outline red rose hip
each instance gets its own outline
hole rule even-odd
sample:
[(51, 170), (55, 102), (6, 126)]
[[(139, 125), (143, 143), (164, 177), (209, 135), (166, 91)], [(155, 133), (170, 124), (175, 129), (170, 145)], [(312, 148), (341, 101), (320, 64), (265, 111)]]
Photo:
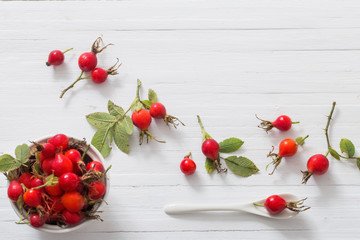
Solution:
[(149, 112), (145, 109), (141, 109), (138, 111), (134, 111), (132, 114), (132, 120), (135, 126), (139, 128), (139, 129), (143, 131), (147, 130), (150, 125), (152, 120), (151, 121), (151, 116)]
[(180, 168), (182, 172), (186, 175), (191, 175), (195, 172), (196, 168), (196, 165), (194, 161), (188, 157), (185, 157), (180, 164)]
[(214, 160), (218, 158), (219, 150), (219, 144), (213, 139), (208, 139), (204, 141), (202, 145), (202, 151), (204, 155), (208, 158), (212, 160)]
[(72, 172), (73, 170), (73, 164), (66, 156), (61, 153), (60, 153), (56, 155), (56, 156), (52, 166), (54, 171), (54, 174), (59, 177), (63, 174), (68, 172)]
[(20, 182), (16, 181), (17, 180), (12, 180), (9, 185), (7, 193), (9, 198), (10, 199), (15, 202), (17, 201), (21, 194), (23, 194), (23, 189)]
[(69, 172), (62, 174), (59, 178), (59, 185), (62, 190), (66, 192), (75, 191), (77, 188), (80, 182), (80, 179), (76, 174), (71, 172)]
[(302, 183), (305, 184), (313, 174), (318, 175), (322, 175), (326, 173), (329, 167), (329, 162), (325, 155), (319, 154), (317, 154), (310, 157), (307, 163), (307, 171), (302, 171), (303, 175)]

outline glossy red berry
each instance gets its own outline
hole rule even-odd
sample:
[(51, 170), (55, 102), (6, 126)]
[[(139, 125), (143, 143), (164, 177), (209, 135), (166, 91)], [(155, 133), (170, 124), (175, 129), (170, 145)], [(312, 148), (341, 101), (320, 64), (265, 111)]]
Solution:
[(101, 68), (95, 68), (91, 73), (91, 78), (93, 82), (98, 84), (102, 83), (106, 81), (108, 76), (108, 71)]
[(89, 171), (92, 169), (95, 171), (102, 172), (102, 173), (105, 172), (104, 166), (103, 166), (101, 162), (95, 161), (91, 161), (93, 162), (88, 163), (86, 167), (86, 170)]
[(166, 114), (166, 109), (164, 105), (158, 102), (152, 104), (149, 110), (150, 114), (153, 118), (160, 119), (161, 119), (165, 118)]
[(61, 153), (60, 153), (56, 155), (56, 156), (52, 166), (54, 171), (54, 174), (59, 177), (63, 174), (68, 172), (72, 172), (73, 170), (73, 164), (66, 156)]
[(202, 145), (202, 151), (204, 155), (208, 158), (212, 160), (214, 160), (218, 158), (219, 150), (219, 144), (213, 139), (208, 139), (204, 141)]
[(42, 198), (41, 195), (41, 191), (39, 190), (30, 188), (25, 192), (23, 196), (24, 202), (28, 205), (32, 207), (36, 207), (40, 205), (41, 203)]
[(63, 191), (67, 192), (74, 191), (76, 190), (80, 182), (80, 180), (78, 176), (75, 173), (69, 172), (61, 175), (58, 180), (59, 182), (60, 187)]
[(23, 194), (23, 189), (20, 182), (16, 181), (17, 180), (12, 180), (9, 185), (7, 193), (9, 198), (10, 199), (15, 202), (17, 201), (21, 194)]
[(68, 147), (69, 140), (67, 136), (63, 134), (57, 134), (48, 140), (48, 143), (50, 143), (54, 145), (56, 149), (60, 149), (62, 151), (67, 149)]
[(273, 123), (273, 126), (278, 129), (282, 131), (286, 131), (290, 129), (292, 125), (292, 121), (291, 121), (290, 117), (289, 117), (285, 115), (283, 115), (279, 116)]
[(104, 183), (100, 181), (96, 181), (92, 183), (91, 183), (88, 194), (89, 198), (95, 200), (100, 198), (105, 195), (106, 189), (106, 187)]
[(53, 172), (53, 163), (55, 159), (53, 158), (48, 158), (44, 160), (43, 160), (42, 164), (42, 168), (43, 172), (47, 175), (51, 175)]
[(324, 155), (320, 154), (316, 154), (309, 158), (308, 162), (307, 163), (307, 169), (314, 174), (319, 175), (325, 174), (327, 171), (329, 166), (329, 162), (327, 158)]
[(265, 200), (264, 205), (268, 212), (272, 214), (277, 214), (284, 210), (286, 208), (287, 204), (287, 202), (281, 197), (277, 195), (272, 195)]
[(62, 213), (62, 218), (64, 222), (68, 225), (75, 225), (79, 223), (83, 218), (82, 213), (80, 212), (72, 212), (65, 210)]
[(64, 194), (61, 198), (61, 201), (63, 205), (68, 211), (73, 212), (78, 212), (83, 208), (85, 204), (85, 200), (83, 196), (78, 192), (76, 191), (72, 191), (74, 192), (68, 192)]
[(31, 188), (32, 174), (28, 172), (26, 172), (22, 174), (21, 175), (18, 180), (19, 180), (19, 182), (25, 185), (27, 189), (28, 188)]
[(80, 69), (85, 72), (88, 72), (94, 70), (97, 65), (97, 58), (95, 53), (91, 52), (86, 52), (82, 54), (81, 54), (78, 60), (78, 64)]
[(43, 226), (45, 222), (39, 215), (40, 214), (34, 213), (30, 215), (30, 222), (31, 226), (35, 227), (36, 228)]
[(60, 197), (52, 196), (50, 202), (51, 200), (51, 210), (54, 212), (60, 212), (64, 210), (65, 208), (62, 203)]
[(145, 109), (142, 109), (138, 111), (134, 111), (132, 114), (132, 120), (135, 126), (142, 130), (143, 131), (147, 130), (150, 125), (152, 120), (151, 117), (150, 113)]
[(195, 172), (196, 168), (196, 166), (195, 162), (191, 159), (186, 157), (186, 158), (183, 159), (180, 165), (180, 168), (182, 172), (186, 175), (191, 175)]
[(63, 191), (60, 186), (58, 182), (56, 185), (52, 186), (47, 186), (46, 185), (45, 190), (50, 196), (57, 197), (61, 196), (63, 193)]
[(62, 51), (58, 50), (55, 50), (51, 51), (48, 57), (48, 61), (46, 63), (47, 66), (52, 66), (50, 65), (56, 66), (62, 64), (64, 61), (64, 53)]
[(35, 188), (43, 185), (44, 184), (43, 180), (42, 180), (38, 178), (33, 178), (31, 182), (31, 188)]
[(290, 139), (284, 139), (279, 145), (279, 154), (277, 154), (281, 157), (290, 157), (296, 154), (298, 148), (296, 142), (294, 140)]
[(42, 149), (41, 153), (45, 159), (48, 158), (53, 158), (55, 155), (56, 147), (52, 144), (50, 143), (46, 143), (42, 145), (43, 147), (43, 151)]
[(75, 149), (70, 149), (66, 151), (65, 156), (69, 158), (73, 163), (76, 163), (81, 160), (81, 155), (79, 151)]

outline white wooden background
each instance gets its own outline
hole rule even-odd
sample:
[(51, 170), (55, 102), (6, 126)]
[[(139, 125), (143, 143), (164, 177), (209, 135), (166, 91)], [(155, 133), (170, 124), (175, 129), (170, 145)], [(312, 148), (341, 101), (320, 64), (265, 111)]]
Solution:
[[(333, 99), (337, 102), (331, 134), (332, 144), (338, 149), (338, 141), (344, 137), (352, 139), (358, 149), (360, 142), (360, 2), (356, 0), (327, 1), (323, 0), (304, 1), (296, 0), (197, 1), (183, 0), (173, 1), (156, 0), (152, 1), (90, 2), (0, 2), (0, 114), (0, 153), (12, 153), (17, 145), (47, 135), (61, 133), (90, 139), (95, 131), (85, 120), (84, 115), (97, 111), (106, 111), (106, 104), (109, 99), (127, 108), (135, 96), (136, 77), (141, 79), (145, 89), (154, 88), (170, 114), (180, 117), (187, 125), (176, 130), (167, 128), (161, 121), (154, 121), (150, 129), (160, 139), (167, 140), (166, 144), (151, 143), (137, 146), (137, 135), (132, 136), (130, 154), (126, 155), (114, 148), (105, 165), (112, 164), (109, 203), (102, 215), (104, 223), (97, 222), (66, 236), (74, 238), (99, 239), (343, 239), (355, 239), (359, 236), (360, 206), (360, 172), (353, 161), (338, 161), (331, 158), (329, 171), (326, 175), (312, 178), (306, 186), (301, 185), (301, 169), (305, 169), (307, 159), (315, 153), (326, 153), (326, 143), (323, 130)], [(219, 202), (250, 201), (286, 191), (308, 198), (307, 203), (312, 209), (289, 221), (277, 221), (241, 213), (200, 213), (173, 217), (165, 214), (162, 209), (165, 204), (173, 202)], [(233, 173), (208, 175), (204, 168), (204, 158), (201, 152), (201, 133), (195, 115), (200, 114), (208, 132), (219, 141), (228, 137), (236, 136), (244, 140), (246, 144), (235, 154), (250, 157), (261, 170), (257, 175), (247, 178), (236, 177)], [(77, 58), (83, 51), (88, 51), (93, 41), (101, 34), (105, 42), (115, 44), (99, 55), (99, 65), (105, 67), (111, 66), (118, 56), (123, 64), (119, 75), (112, 77), (103, 85), (81, 82), (60, 100), (59, 93), (78, 76)], [(63, 236), (46, 234), (14, 223), (17, 219), (6, 196), (6, 180), (1, 176), (0, 187), (0, 219), (1, 239), (63, 239)], [(267, 174), (265, 167), (269, 160), (265, 157), (272, 145), (277, 146), (282, 138), (311, 135), (296, 156), (283, 161), (273, 176)], [(287, 114), (302, 123), (284, 134), (274, 131), (268, 134), (258, 128), (255, 113), (266, 119), (272, 120), (280, 114)], [(48, 53), (54, 49), (64, 50), (71, 47), (76, 48), (66, 55), (66, 65), (54, 68), (44, 66)], [(179, 170), (179, 162), (190, 150), (198, 167), (195, 175), (186, 178)]]

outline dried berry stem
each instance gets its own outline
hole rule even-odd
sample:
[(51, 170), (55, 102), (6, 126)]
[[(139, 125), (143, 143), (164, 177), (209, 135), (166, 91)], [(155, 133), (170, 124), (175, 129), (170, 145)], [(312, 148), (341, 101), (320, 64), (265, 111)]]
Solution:
[(85, 79), (89, 79), (89, 77), (82, 77), (84, 73), (84, 71), (82, 71), (80, 75), (70, 86), (63, 90), (60, 96), (61, 99), (65, 93), (70, 89), (74, 87), (75, 84), (81, 80)]
[(308, 198), (303, 198), (305, 199), (302, 199), (298, 201), (287, 202), (287, 204), (286, 208), (292, 211), (298, 212), (302, 212), (307, 210), (311, 208), (307, 206), (305, 206), (303, 205), (304, 201)]
[(332, 149), (331, 145), (329, 140), (328, 131), (330, 124), (330, 122), (332, 118), (333, 113), (335, 108), (336, 102), (334, 101), (332, 105), (331, 111), (328, 117), (327, 123), (325, 129), (325, 134), (327, 142), (328, 147), (328, 151), (326, 155), (326, 157), (329, 153), (330, 149)]

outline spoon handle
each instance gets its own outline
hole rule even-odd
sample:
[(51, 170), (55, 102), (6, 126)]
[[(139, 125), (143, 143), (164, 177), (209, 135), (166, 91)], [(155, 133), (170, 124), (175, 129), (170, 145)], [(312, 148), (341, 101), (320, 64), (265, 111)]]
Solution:
[(218, 204), (182, 204), (178, 203), (180, 204), (171, 204), (167, 205), (164, 207), (164, 211), (168, 214), (180, 214), (193, 212), (206, 211), (246, 211), (246, 210), (249, 206), (249, 204), (238, 204), (238, 203), (222, 205)]

